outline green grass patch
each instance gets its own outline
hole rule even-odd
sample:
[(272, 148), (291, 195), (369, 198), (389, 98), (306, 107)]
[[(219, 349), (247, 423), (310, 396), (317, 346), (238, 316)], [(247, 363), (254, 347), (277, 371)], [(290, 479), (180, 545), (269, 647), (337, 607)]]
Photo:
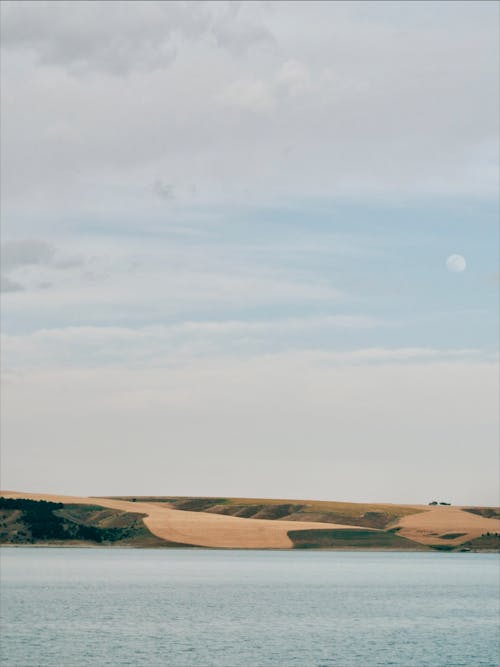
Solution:
[(500, 519), (500, 509), (491, 507), (472, 507), (468, 508), (463, 508), (464, 511), (477, 515), (487, 518)]
[(381, 549), (422, 550), (427, 549), (424, 546), (395, 534), (391, 532), (366, 530), (346, 529), (325, 530), (321, 529), (309, 529), (307, 530), (289, 531), (288, 535), (296, 548), (353, 548), (372, 549), (377, 548)]
[[(431, 548), (438, 551), (451, 551), (455, 550), (456, 547), (452, 545), (432, 544), (434, 545), (430, 545)], [(461, 545), (459, 546), (464, 546), (462, 545)]]
[(483, 551), (481, 550), (500, 552), (500, 533), (491, 533), (489, 534), (485, 534), (479, 537), (473, 539), (465, 543), (460, 545), (460, 548), (470, 549), (476, 551)]

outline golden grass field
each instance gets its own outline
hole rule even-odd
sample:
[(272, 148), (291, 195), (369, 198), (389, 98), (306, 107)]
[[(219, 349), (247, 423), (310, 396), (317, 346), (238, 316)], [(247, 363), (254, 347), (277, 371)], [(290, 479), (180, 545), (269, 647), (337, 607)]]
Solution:
[[(441, 546), (449, 548), (458, 546), (487, 533), (500, 533), (500, 520), (471, 513), (462, 507), (352, 503), (323, 501), (235, 498), (225, 499), (188, 499), (152, 497), (131, 499), (103, 497), (87, 497), (5, 491), (0, 495), (7, 498), (24, 498), (80, 505), (91, 505), (144, 515), (143, 522), (150, 532), (160, 539), (191, 546), (230, 548), (289, 549), (295, 545), (288, 533), (296, 534), (300, 531), (327, 531), (333, 538), (336, 531), (345, 537), (348, 530), (363, 536), (398, 535), (394, 547), (406, 540), (411, 540), (416, 546)], [(176, 504), (196, 503), (207, 506), (207, 511), (192, 511), (174, 508)], [(290, 514), (274, 519), (258, 518), (259, 514), (273, 513), (273, 508), (285, 508)], [(233, 516), (227, 512), (247, 512), (256, 508), (256, 518)], [(386, 524), (383, 529), (372, 528), (367, 523), (382, 521)], [(326, 516), (326, 521), (316, 520)]]

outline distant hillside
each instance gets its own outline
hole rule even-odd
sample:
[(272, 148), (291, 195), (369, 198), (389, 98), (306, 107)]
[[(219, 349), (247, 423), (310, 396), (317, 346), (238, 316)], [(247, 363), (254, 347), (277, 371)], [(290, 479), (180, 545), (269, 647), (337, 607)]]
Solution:
[(98, 506), (55, 503), (42, 500), (17, 499), (0, 497), (0, 544), (73, 543), (104, 545), (153, 547), (158, 546), (181, 546), (158, 538), (149, 531), (142, 521), (144, 515), (103, 508)]
[(410, 506), (356, 503), (348, 503), (328, 501), (308, 501), (264, 499), (190, 497), (143, 497), (121, 496), (115, 498), (124, 500), (146, 502), (164, 502), (178, 510), (212, 513), (245, 518), (278, 520), (322, 522), (349, 525), (356, 525), (369, 528), (386, 529), (403, 517), (422, 510)]
[(143, 547), (192, 547), (254, 549), (365, 549), (467, 551), (500, 549), (500, 525), (498, 508), (372, 504), (301, 500), (187, 497), (105, 497), (95, 498), (5, 491), (0, 494), (0, 543), (5, 545), (118, 546)]

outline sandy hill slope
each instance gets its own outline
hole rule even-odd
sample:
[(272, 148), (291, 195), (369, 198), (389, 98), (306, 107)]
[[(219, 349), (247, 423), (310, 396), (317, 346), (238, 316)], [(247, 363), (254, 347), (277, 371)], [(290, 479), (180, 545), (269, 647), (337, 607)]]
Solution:
[[(454, 547), (485, 534), (500, 532), (500, 520), (484, 513), (463, 508), (420, 505), (371, 505), (351, 503), (330, 503), (315, 501), (286, 501), (255, 499), (237, 499), (117, 498), (67, 496), (6, 491), (0, 495), (7, 498), (24, 498), (61, 503), (65, 505), (96, 506), (136, 515), (142, 515), (144, 524), (153, 536), (169, 543), (195, 546), (229, 548), (262, 548), (287, 549), (295, 546), (351, 548), (408, 548), (423, 545)], [(197, 509), (179, 509), (179, 507), (196, 507)]]
[(456, 546), (487, 533), (500, 533), (500, 518), (489, 518), (473, 512), (474, 508), (467, 508), (447, 506), (428, 506), (424, 512), (403, 517), (398, 523), (399, 530), (398, 534), (412, 540), (429, 545), (445, 545)]

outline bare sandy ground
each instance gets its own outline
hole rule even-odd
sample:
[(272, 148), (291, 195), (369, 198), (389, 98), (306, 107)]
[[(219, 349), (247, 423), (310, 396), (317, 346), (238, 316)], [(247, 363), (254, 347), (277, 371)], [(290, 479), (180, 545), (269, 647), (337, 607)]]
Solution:
[[(130, 512), (145, 514), (144, 523), (153, 534), (168, 541), (198, 546), (226, 548), (263, 548), (285, 549), (292, 548), (293, 544), (287, 534), (289, 530), (362, 528), (360, 526), (318, 522), (252, 519), (200, 512), (177, 510), (167, 507), (166, 503), (136, 502), (106, 498), (69, 496), (6, 491), (0, 493), (3, 497), (26, 498), (56, 502), (95, 505)], [(464, 511), (461, 507), (431, 506), (410, 506), (420, 512), (404, 516), (396, 525), (400, 528), (399, 535), (423, 544), (431, 545), (444, 544), (455, 546), (488, 532), (500, 532), (500, 520), (486, 518)], [(462, 534), (455, 539), (442, 539), (442, 534)]]
[(134, 502), (104, 498), (94, 498), (4, 491), (0, 493), (4, 497), (33, 499), (64, 503), (90, 504), (130, 512), (147, 514), (143, 522), (154, 535), (169, 541), (198, 546), (226, 548), (240, 548), (285, 549), (292, 548), (293, 544), (287, 534), (289, 530), (351, 528), (358, 527), (328, 523), (250, 519), (199, 512), (176, 510), (158, 504), (143, 502)]
[[(500, 519), (490, 519), (465, 511), (459, 507), (437, 506), (421, 506), (422, 512), (405, 516), (396, 524), (401, 527), (398, 534), (409, 539), (428, 545), (447, 545), (454, 546), (480, 536), (486, 532), (495, 533), (500, 533)], [(443, 539), (439, 537), (445, 534), (456, 534), (463, 535), (454, 539)]]

